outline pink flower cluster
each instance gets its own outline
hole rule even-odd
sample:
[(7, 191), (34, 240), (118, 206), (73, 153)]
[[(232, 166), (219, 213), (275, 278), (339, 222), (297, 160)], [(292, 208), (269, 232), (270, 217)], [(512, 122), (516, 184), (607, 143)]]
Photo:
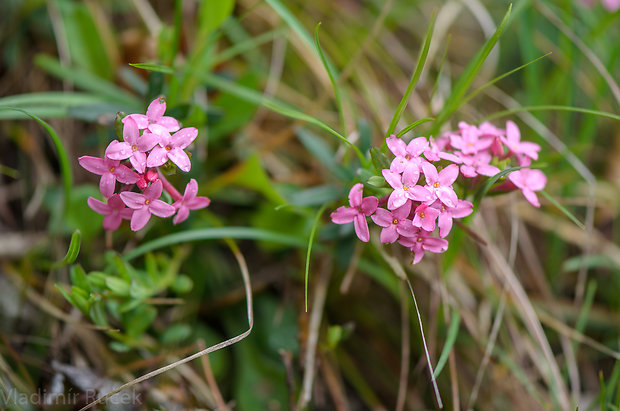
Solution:
[[(190, 158), (184, 150), (197, 138), (198, 130), (192, 127), (182, 128), (176, 119), (164, 115), (166, 108), (166, 101), (162, 98), (157, 98), (151, 102), (145, 115), (139, 114), (131, 114), (123, 118), (123, 142), (114, 140), (107, 147), (103, 158), (83, 156), (78, 159), (79, 164), (88, 171), (101, 176), (99, 187), (106, 203), (89, 196), (88, 204), (94, 211), (105, 216), (103, 222), (104, 229), (114, 231), (119, 227), (123, 219), (130, 220), (130, 228), (136, 232), (146, 225), (152, 214), (166, 218), (176, 214), (173, 223), (178, 224), (188, 218), (189, 210), (207, 207), (210, 202), (209, 198), (197, 196), (198, 188), (196, 180), (190, 179), (183, 196), (169, 183), (157, 168), (170, 161), (183, 171), (188, 172), (191, 167)], [(159, 199), (165, 189), (175, 201), (172, 205)], [(116, 194), (116, 181), (123, 185)], [(131, 191), (134, 186), (142, 192)]]
[[(603, 6), (606, 10), (610, 12), (614, 12), (620, 9), (620, 0), (601, 0), (601, 2)], [(585, 6), (590, 7), (592, 6), (592, 0), (581, 0), (581, 1)]]
[(445, 238), (452, 229), (453, 219), (466, 217), (473, 212), (473, 203), (459, 198), (453, 186), (459, 175), (470, 181), (465, 184), (474, 185), (483, 176), (493, 176), (500, 172), (499, 163), (508, 166), (511, 159), (515, 159), (517, 164), (524, 168), (510, 173), (504, 187), (521, 189), (526, 199), (536, 207), (540, 206), (535, 192), (543, 189), (546, 183), (546, 176), (539, 170), (527, 168), (538, 156), (539, 146), (533, 143), (521, 141), (519, 129), (513, 122), (508, 121), (504, 130), (487, 123), (476, 126), (461, 122), (458, 131), (447, 133), (436, 139), (423, 137), (415, 138), (407, 144), (393, 134), (386, 139), (387, 146), (395, 157), (388, 168), (381, 171), (392, 192), (380, 200), (375, 196), (363, 197), (363, 185), (359, 183), (353, 186), (349, 194), (350, 207), (341, 206), (331, 214), (332, 221), (337, 224), (354, 223), (355, 232), (362, 242), (370, 241), (367, 217), (382, 228), (380, 238), (383, 243), (397, 242), (411, 250), (414, 263), (419, 263), (426, 251), (438, 254), (447, 250), (448, 242)]

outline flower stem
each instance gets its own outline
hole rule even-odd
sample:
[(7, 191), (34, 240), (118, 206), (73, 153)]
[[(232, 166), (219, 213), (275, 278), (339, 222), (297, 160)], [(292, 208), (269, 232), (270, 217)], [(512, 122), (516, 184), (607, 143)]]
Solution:
[(173, 200), (178, 201), (182, 200), (183, 196), (177, 191), (175, 187), (170, 184), (161, 171), (158, 168), (158, 172), (159, 178), (162, 181), (163, 187), (166, 191), (171, 196)]

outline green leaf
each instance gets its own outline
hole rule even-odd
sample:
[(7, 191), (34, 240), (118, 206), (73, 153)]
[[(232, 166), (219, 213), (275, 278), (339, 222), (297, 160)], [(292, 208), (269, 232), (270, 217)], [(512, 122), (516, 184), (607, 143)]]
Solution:
[(436, 135), (439, 129), (444, 122), (462, 105), (464, 101), (463, 97), (481, 69), (488, 56), (501, 36), (502, 32), (508, 21), (512, 8), (511, 4), (502, 21), (495, 32), (486, 42), (482, 48), (474, 58), (470, 62), (456, 83), (450, 95), (446, 100), (446, 104), (437, 116), (437, 120), (430, 134)]
[(495, 175), (489, 178), (484, 184), (477, 192), (474, 197), (473, 204), (473, 209), (477, 210), (480, 203), (482, 199), (494, 184), (501, 178), (514, 171), (516, 171), (528, 167), (518, 166), (501, 171)]
[(367, 183), (372, 186), (379, 188), (387, 187), (388, 186), (386, 181), (384, 177), (382, 176), (372, 176), (368, 179)]
[(192, 333), (191, 327), (187, 324), (174, 324), (166, 329), (160, 338), (161, 344), (172, 344), (179, 343), (189, 338)]
[(82, 237), (80, 230), (75, 230), (71, 238), (70, 244), (67, 252), (64, 258), (57, 262), (52, 265), (52, 269), (54, 269), (65, 266), (71, 264), (76, 260), (80, 250), (81, 245)]
[(183, 231), (168, 235), (145, 243), (141, 245), (124, 255), (124, 259), (128, 261), (144, 254), (147, 252), (177, 244), (195, 241), (230, 238), (231, 239), (244, 239), (262, 241), (269, 241), (286, 245), (290, 247), (303, 247), (307, 246), (307, 242), (301, 238), (265, 230), (256, 229), (248, 227), (219, 227), (217, 228), (206, 228)]
[(136, 339), (142, 335), (147, 330), (154, 320), (157, 314), (156, 309), (150, 306), (141, 305), (131, 312), (126, 314), (124, 323), (126, 328), (126, 332), (132, 339)]
[(85, 272), (80, 265), (73, 265), (70, 270), (71, 283), (76, 286), (85, 290), (90, 293), (91, 291), (91, 286), (89, 282)]
[(180, 294), (184, 294), (190, 292), (193, 287), (193, 283), (192, 279), (188, 276), (183, 274), (179, 274), (175, 279), (171, 286), (172, 290), (176, 293)]
[(321, 61), (327, 73), (331, 83), (335, 95), (338, 111), (340, 118), (342, 130), (342, 134), (346, 136), (347, 135), (346, 126), (346, 118), (345, 120), (340, 90), (338, 84), (335, 79), (333, 67), (328, 61), (325, 56), (321, 47), (318, 34), (321, 23), (320, 22), (316, 25), (314, 38), (316, 49), (319, 55)]
[(395, 135), (398, 137), (401, 137), (408, 132), (420, 125), (424, 123), (434, 121), (437, 119), (433, 118), (429, 118), (424, 118), (417, 121), (409, 125)]
[(399, 104), (389, 125), (386, 133), (386, 137), (391, 136), (394, 132), (402, 114), (406, 107), (409, 99), (422, 73), (427, 58), (435, 22), (436, 16), (436, 12), (434, 11), (425, 35), (424, 42), (418, 58), (418, 61), (407, 88)]
[(551, 105), (540, 105), (536, 106), (526, 106), (513, 109), (495, 112), (494, 114), (485, 117), (480, 121), (484, 121), (512, 115), (516, 113), (523, 112), (546, 111), (564, 111), (588, 114), (620, 121), (620, 115), (610, 113), (601, 111), (569, 106)]
[(441, 372), (445, 365), (448, 359), (450, 351), (451, 351), (457, 337), (461, 318), (459, 312), (453, 309), (448, 332), (445, 343), (434, 371), (434, 377), (437, 378)]
[(88, 292), (76, 286), (72, 286), (71, 291), (71, 295), (76, 306), (80, 311), (86, 315), (88, 315), (89, 309), (89, 305), (88, 300), (89, 296)]
[(199, 36), (205, 36), (219, 28), (226, 19), (231, 15), (234, 8), (235, 2), (234, 0), (203, 0), (198, 12), (198, 18), (200, 23), (199, 28)]
[(88, 282), (91, 287), (102, 291), (106, 286), (106, 279), (108, 276), (107, 274), (100, 272), (90, 272), (86, 277), (87, 282)]
[(102, 299), (99, 297), (94, 300), (90, 307), (89, 316), (95, 325), (108, 328), (109, 326), (106, 313), (104, 308), (104, 304)]
[(305, 207), (319, 206), (326, 203), (330, 203), (340, 198), (346, 194), (346, 191), (340, 188), (337, 188), (331, 185), (321, 185), (298, 191), (288, 195), (288, 200), (290, 205)]
[(111, 290), (114, 293), (120, 296), (124, 296), (125, 297), (130, 295), (130, 283), (120, 278), (110, 276), (106, 278), (106, 284), (107, 288)]
[(174, 69), (171, 69), (173, 68), (162, 65), (155, 64), (149, 63), (129, 63), (130, 66), (141, 69), (149, 71), (159, 72), (167, 74), (175, 74)]
[(78, 307), (76, 302), (72, 295), (68, 292), (60, 285), (56, 283), (57, 284), (54, 284), (56, 288), (67, 301), (72, 305), (77, 308)]
[(354, 176), (349, 171), (338, 164), (335, 159), (335, 154), (324, 142), (319, 136), (303, 128), (296, 128), (296, 134), (306, 149), (324, 165), (330, 172), (341, 180), (349, 182)]
[(385, 154), (381, 152), (378, 148), (374, 147), (370, 150), (371, 155), (371, 159), (374, 166), (379, 173), (384, 169), (390, 169), (390, 162), (387, 158)]

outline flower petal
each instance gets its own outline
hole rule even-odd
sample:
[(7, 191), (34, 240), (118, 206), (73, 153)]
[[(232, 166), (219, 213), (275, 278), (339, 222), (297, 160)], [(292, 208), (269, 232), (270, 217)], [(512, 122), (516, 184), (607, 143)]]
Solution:
[(383, 208), (377, 208), (375, 214), (371, 216), (372, 221), (376, 224), (382, 227), (387, 227), (391, 226), (394, 218), (393, 219), (392, 213), (391, 213), (387, 210)]
[(142, 208), (134, 211), (131, 220), (130, 224), (130, 228), (134, 231), (138, 231), (146, 225), (149, 220), (151, 216), (151, 212), (149, 210), (147, 206)]
[(135, 169), (138, 173), (142, 174), (145, 172), (146, 166), (146, 154), (142, 152), (138, 151), (134, 151), (132, 155), (129, 159), (131, 164)]
[(87, 202), (88, 206), (94, 211), (98, 213), (103, 215), (107, 215), (111, 213), (111, 211), (110, 207), (106, 204), (92, 197), (88, 197)]
[(148, 206), (152, 214), (160, 217), (165, 218), (172, 216), (177, 210), (171, 205), (161, 200), (152, 200)]
[(162, 117), (165, 112), (166, 108), (166, 102), (165, 98), (156, 98), (148, 106), (146, 114), (148, 118), (151, 122), (156, 122)]
[(107, 158), (114, 160), (123, 160), (129, 158), (133, 153), (132, 149), (130, 144), (126, 142), (119, 142), (115, 140), (110, 143), (106, 150), (105, 154)]
[(438, 181), (439, 177), (435, 166), (429, 163), (423, 163), (422, 166), (423, 172), (425, 176), (427, 184), (431, 185)]
[(438, 221), (439, 233), (441, 237), (446, 237), (449, 233), (451, 230), (453, 223), (453, 219), (449, 212), (444, 212), (439, 215)]
[(183, 201), (187, 201), (195, 197), (196, 197), (198, 190), (198, 185), (195, 179), (192, 178), (188, 183), (185, 189), (183, 196)]
[(435, 192), (437, 196), (446, 206), (451, 207), (455, 207), (458, 201), (458, 197), (452, 188), (448, 187), (439, 187)]
[(380, 241), (383, 243), (393, 243), (397, 240), (399, 236), (395, 228), (390, 226), (391, 227), (383, 228), (380, 235)]
[(175, 216), (173, 220), (173, 224), (176, 225), (184, 221), (188, 218), (189, 214), (189, 210), (186, 206), (181, 206), (178, 211), (176, 216)]
[(92, 173), (99, 175), (109, 172), (109, 167), (105, 160), (101, 158), (89, 156), (83, 156), (78, 158), (78, 162), (83, 168)]
[(459, 174), (459, 167), (455, 164), (451, 164), (442, 170), (438, 175), (438, 179), (439, 183), (443, 186), (447, 186), (452, 185), (457, 178)]
[(447, 240), (439, 238), (430, 237), (425, 238), (422, 246), (424, 250), (426, 250), (435, 253), (441, 253), (445, 252), (448, 248), (449, 244)]
[(120, 225), (122, 221), (120, 214), (116, 213), (105, 216), (102, 224), (104, 229), (108, 231), (113, 231), (119, 228)]
[(386, 143), (391, 152), (396, 156), (400, 156), (404, 157), (407, 155), (406, 146), (405, 142), (393, 134), (386, 138)]
[(528, 201), (529, 202), (534, 206), (538, 208), (540, 207), (540, 204), (535, 192), (528, 188), (523, 188), (522, 191), (523, 194)]
[(146, 163), (147, 167), (157, 167), (163, 165), (168, 159), (168, 153), (165, 148), (159, 146), (155, 146), (152, 150), (149, 155)]
[(367, 224), (366, 217), (359, 213), (354, 219), (354, 226), (356, 234), (361, 241), (365, 242), (369, 242), (369, 229)]
[(180, 125), (178, 121), (172, 117), (167, 116), (163, 116), (155, 123), (167, 129), (168, 132), (172, 133), (177, 131), (180, 129)]
[(149, 125), (149, 121), (147, 116), (142, 114), (131, 114), (122, 119), (123, 124), (124, 123), (128, 120), (126, 119), (131, 119), (135, 121), (139, 129), (144, 129)]
[(408, 200), (407, 200), (405, 204), (400, 207), (399, 207), (392, 212), (394, 218), (401, 220), (409, 216), (411, 209), (412, 205), (412, 201)]
[(350, 205), (353, 207), (360, 207), (362, 203), (363, 194), (363, 185), (360, 183), (356, 183), (351, 189), (348, 196)]
[(178, 131), (172, 135), (170, 141), (173, 146), (183, 149), (193, 142), (196, 137), (197, 137), (198, 131), (195, 127), (188, 127), (182, 129)]
[(515, 123), (509, 120), (506, 123), (506, 139), (509, 144), (507, 145), (518, 144), (520, 141), (520, 133), (519, 129)]
[(139, 180), (140, 176), (135, 172), (124, 165), (118, 165), (114, 170), (113, 174), (115, 175), (116, 179), (122, 183), (127, 184), (134, 184)]
[(106, 198), (111, 196), (114, 192), (115, 188), (116, 177), (112, 173), (108, 172), (102, 175), (99, 186), (101, 192)]
[(207, 197), (199, 196), (189, 200), (185, 203), (186, 207), (192, 210), (195, 210), (207, 207), (210, 205), (210, 199)]
[(167, 155), (170, 160), (180, 168), (183, 172), (189, 172), (191, 168), (191, 162), (187, 154), (180, 148), (175, 147), (168, 151)]
[(144, 207), (146, 199), (144, 195), (142, 194), (131, 192), (120, 192), (120, 196), (125, 205), (133, 209), (140, 209)]
[(413, 200), (417, 201), (426, 202), (431, 202), (435, 200), (433, 193), (424, 187), (420, 186), (415, 186), (410, 188), (408, 192), (408, 197)]
[(356, 209), (351, 208), (342, 206), (335, 211), (330, 214), (333, 223), (338, 224), (344, 224), (352, 222), (358, 213)]
[(144, 190), (143, 194), (145, 198), (145, 199), (152, 200), (150, 201), (160, 198), (163, 190), (163, 184), (161, 180), (158, 180), (154, 183), (153, 183), (148, 187)]
[(427, 137), (419, 137), (410, 141), (406, 149), (407, 153), (413, 156), (420, 156), (423, 152), (429, 148), (429, 143)]
[(140, 151), (145, 152), (150, 150), (159, 143), (161, 139), (160, 135), (149, 132), (145, 132), (142, 136), (138, 138), (137, 146)]
[(120, 198), (119, 194), (115, 194), (110, 197), (109, 197), (107, 201), (108, 205), (111, 209), (124, 209), (125, 205), (121, 198)]
[(123, 129), (123, 140), (130, 145), (137, 144), (139, 133), (138, 126), (135, 120), (131, 118), (126, 118)]
[(361, 208), (362, 213), (366, 216), (369, 216), (375, 212), (377, 208), (378, 204), (378, 200), (377, 198), (373, 196), (369, 196), (362, 199)]
[(390, 186), (395, 189), (399, 189), (403, 187), (401, 176), (398, 174), (386, 169), (385, 168), (382, 172), (382, 173), (384, 177)]
[(394, 190), (389, 196), (387, 205), (389, 210), (394, 210), (400, 207), (406, 203), (408, 198), (405, 194), (405, 190)]

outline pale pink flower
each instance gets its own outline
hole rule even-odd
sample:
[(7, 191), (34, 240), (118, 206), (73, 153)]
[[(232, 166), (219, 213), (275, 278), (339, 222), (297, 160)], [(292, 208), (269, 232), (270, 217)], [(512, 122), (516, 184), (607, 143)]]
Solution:
[(534, 169), (530, 169), (524, 168), (510, 173), (508, 177), (513, 184), (521, 190), (527, 200), (536, 207), (540, 207), (540, 204), (534, 191), (539, 191), (543, 190), (546, 184), (546, 177), (542, 171)]
[(124, 142), (112, 141), (106, 150), (106, 156), (111, 159), (116, 160), (120, 160), (129, 159), (133, 167), (141, 174), (145, 173), (146, 163), (146, 152), (152, 149), (158, 142), (159, 136), (147, 132), (140, 136), (138, 127), (136, 122), (130, 118), (126, 118), (123, 129), (123, 136)]
[(176, 211), (173, 206), (158, 199), (162, 195), (163, 185), (160, 179), (146, 188), (142, 194), (133, 192), (124, 192), (120, 193), (122, 201), (130, 208), (134, 210), (131, 220), (130, 226), (133, 231), (138, 231), (146, 225), (152, 214), (161, 217), (171, 217)]
[(437, 209), (431, 207), (423, 203), (415, 208), (415, 215), (412, 222), (412, 225), (423, 229), (426, 231), (431, 232), (435, 229), (435, 224), (436, 220), (440, 213)]
[(391, 212), (383, 208), (377, 208), (375, 214), (370, 217), (379, 226), (383, 227), (380, 239), (382, 243), (392, 243), (396, 241), (400, 235), (412, 235), (413, 227), (411, 223), (407, 218), (411, 210), (412, 202), (407, 200), (405, 204)]
[(433, 204), (433, 207), (437, 208), (440, 213), (439, 215), (437, 224), (439, 228), (439, 233), (440, 237), (446, 237), (451, 230), (453, 223), (453, 218), (462, 218), (470, 215), (473, 211), (473, 204), (468, 201), (459, 199), (457, 203), (456, 207), (448, 207), (439, 201)]
[(164, 128), (171, 133), (180, 129), (180, 126), (177, 120), (172, 117), (167, 116), (163, 116), (166, 109), (166, 102), (165, 98), (155, 98), (149, 105), (147, 109), (146, 115), (138, 114), (132, 114), (125, 117), (122, 121), (125, 123), (129, 117), (136, 122), (139, 129), (148, 129), (154, 133), (151, 129), (151, 125), (158, 125)]
[(605, 9), (611, 12), (614, 12), (620, 9), (620, 0), (602, 0), (602, 4)]
[(337, 224), (344, 224), (354, 222), (354, 226), (356, 234), (361, 241), (369, 242), (369, 231), (366, 217), (372, 215), (377, 209), (378, 203), (378, 199), (373, 196), (363, 198), (363, 185), (359, 183), (353, 186), (349, 194), (349, 202), (351, 207), (342, 206), (330, 214), (332, 221)]
[(424, 201), (430, 201), (432, 197), (431, 193), (425, 188), (416, 184), (417, 182), (417, 178), (413, 178), (409, 175), (403, 174), (402, 176), (389, 170), (385, 169), (382, 172), (383, 176), (390, 186), (394, 189), (388, 199), (388, 209), (393, 210), (405, 204), (407, 200)]
[(458, 199), (452, 185), (459, 175), (459, 168), (455, 163), (448, 166), (439, 173), (434, 165), (428, 163), (422, 165), (426, 181), (426, 188), (434, 197), (439, 199), (443, 203), (450, 207), (456, 206)]
[(132, 184), (137, 182), (139, 178), (139, 175), (124, 165), (120, 164), (120, 161), (107, 158), (101, 158), (89, 156), (83, 156), (78, 159), (79, 164), (88, 171), (101, 176), (99, 188), (101, 192), (106, 198), (113, 195), (115, 188), (115, 184), (117, 180), (125, 184)]
[(426, 161), (419, 156), (430, 147), (426, 137), (419, 137), (412, 140), (406, 145), (404, 141), (392, 134), (390, 137), (386, 138), (386, 142), (389, 149), (396, 157), (392, 162), (390, 168), (392, 172), (407, 174), (409, 178), (417, 180), (419, 177), (421, 161)]
[(148, 167), (155, 167), (163, 165), (169, 159), (183, 171), (188, 172), (191, 167), (191, 163), (187, 154), (182, 150), (192, 143), (198, 134), (198, 130), (194, 127), (184, 128), (178, 131), (171, 136), (167, 131), (158, 126), (151, 126), (160, 128), (156, 129), (160, 138), (159, 145), (155, 146), (149, 155), (146, 163)]
[(174, 203), (173, 206), (178, 211), (173, 220), (173, 224), (178, 224), (186, 220), (189, 215), (189, 210), (194, 210), (203, 208), (209, 206), (210, 202), (209, 198), (201, 196), (197, 197), (198, 185), (195, 179), (191, 179), (186, 187), (182, 198)]
[(431, 233), (419, 228), (413, 236), (405, 237), (400, 237), (399, 242), (402, 246), (409, 247), (414, 256), (413, 264), (417, 264), (422, 259), (426, 251), (437, 253), (442, 253), (446, 251), (449, 244), (447, 240), (431, 236)]
[(531, 164), (531, 160), (538, 160), (538, 152), (542, 148), (537, 144), (529, 142), (521, 142), (520, 132), (516, 124), (511, 121), (507, 121), (506, 126), (506, 137), (502, 139), (505, 145), (508, 147), (509, 151), (516, 155), (519, 165), (523, 166), (527, 166)]
[(450, 135), (444, 135), (436, 140), (431, 137), (429, 139), (429, 148), (424, 151), (424, 155), (428, 161), (434, 162), (439, 161), (442, 159), (457, 163), (459, 161), (458, 157), (451, 153), (444, 151), (450, 142)]
[(451, 135), (450, 142), (451, 140), (451, 146), (458, 149), (463, 153), (467, 155), (475, 154), (481, 151), (488, 149), (492, 143), (492, 139), (480, 138), (478, 127), (461, 122), (459, 125), (461, 128), (461, 135)]
[(471, 156), (461, 155), (459, 157), (462, 163), (460, 167), (461, 174), (462, 174), (466, 177), (471, 178), (476, 177), (478, 174), (486, 176), (493, 176), (500, 172), (500, 169), (494, 166), (490, 165), (491, 155), (487, 152), (481, 152)]
[(107, 203), (102, 202), (90, 196), (87, 200), (88, 205), (96, 212), (105, 216), (103, 222), (103, 227), (105, 230), (112, 231), (116, 230), (120, 226), (122, 219), (130, 220), (132, 218), (133, 210), (125, 207), (125, 205), (118, 194), (114, 194), (107, 199)]

